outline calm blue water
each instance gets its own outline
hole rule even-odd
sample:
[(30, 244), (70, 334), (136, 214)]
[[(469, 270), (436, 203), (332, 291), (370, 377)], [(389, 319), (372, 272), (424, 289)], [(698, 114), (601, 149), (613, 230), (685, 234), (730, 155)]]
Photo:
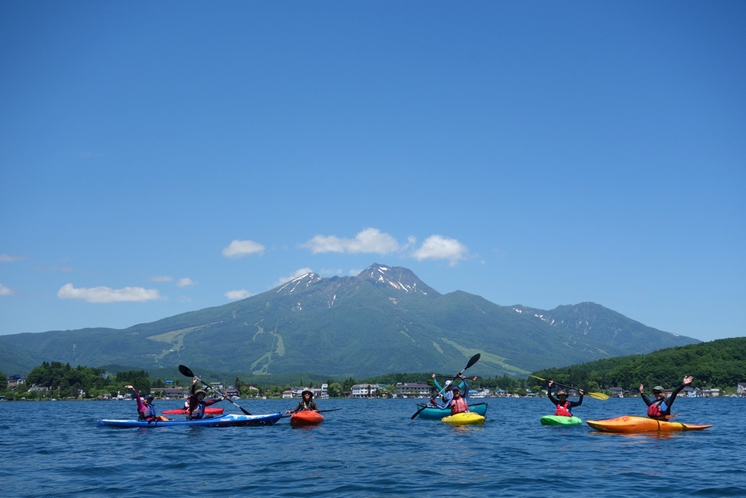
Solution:
[[(746, 399), (677, 399), (674, 408), (680, 422), (715, 424), (711, 429), (661, 437), (654, 435), (611, 435), (592, 432), (589, 427), (541, 427), (539, 417), (554, 411), (546, 399), (491, 399), (485, 426), (451, 427), (436, 421), (409, 419), (416, 409), (414, 400), (319, 400), (320, 409), (343, 408), (327, 414), (326, 422), (315, 428), (292, 429), (285, 418), (272, 427), (116, 429), (96, 427), (97, 418), (132, 418), (136, 405), (130, 401), (84, 402), (0, 402), (0, 480), (3, 496), (16, 497), (54, 496), (184, 496), (403, 496), (428, 495), (549, 497), (554, 496), (652, 496), (673, 490), (674, 496), (746, 496), (746, 442), (743, 413)], [(645, 413), (641, 399), (611, 399), (603, 402), (588, 398), (574, 413), (585, 420)], [(295, 406), (290, 401), (266, 400), (238, 402), (252, 413), (276, 412)], [(180, 401), (156, 402), (157, 409), (178, 408)], [(224, 403), (227, 412), (238, 412), (232, 404)]]

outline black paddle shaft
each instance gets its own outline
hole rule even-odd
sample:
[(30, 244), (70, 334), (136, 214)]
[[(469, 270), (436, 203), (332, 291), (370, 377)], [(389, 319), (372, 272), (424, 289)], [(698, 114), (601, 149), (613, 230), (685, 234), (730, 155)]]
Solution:
[[(466, 370), (472, 366), (479, 361), (482, 354), (478, 353), (471, 357), (467, 364), (457, 375), (453, 380), (453, 381), (457, 380), (460, 375)], [(418, 416), (424, 409), (428, 407), (426, 403), (424, 406), (417, 410), (417, 412), (411, 416), (412, 420)], [(438, 394), (438, 395), (445, 390), (445, 386)], [(435, 399), (437, 396), (430, 398)]]
[[(184, 376), (196, 378), (203, 384), (210, 389), (215, 391), (219, 393), (219, 394), (223, 394), (213, 388), (208, 384), (198, 377), (193, 374), (192, 370), (184, 365), (179, 365), (178, 369)], [(243, 413), (247, 415), (251, 415), (252, 414), (229, 398), (224, 398), (226, 399), (240, 409)]]

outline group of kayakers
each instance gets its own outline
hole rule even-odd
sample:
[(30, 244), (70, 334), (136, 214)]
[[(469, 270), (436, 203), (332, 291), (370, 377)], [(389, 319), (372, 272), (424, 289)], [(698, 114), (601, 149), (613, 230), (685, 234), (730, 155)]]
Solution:
[[(184, 409), (187, 419), (194, 420), (204, 418), (206, 415), (205, 408), (218, 402), (225, 400), (227, 397), (224, 393), (221, 398), (213, 399), (206, 399), (206, 390), (196, 387), (199, 381), (199, 377), (194, 377), (189, 395), (185, 402)], [(133, 390), (133, 395), (137, 402), (138, 419), (150, 422), (156, 420), (168, 420), (168, 418), (157, 415), (153, 402), (154, 397), (149, 394), (142, 398), (133, 385), (127, 385), (126, 388)]]
[[(222, 394), (222, 397), (213, 399), (206, 399), (206, 391), (196, 386), (200, 380), (198, 377), (194, 377), (188, 398), (185, 400), (184, 411), (188, 420), (196, 420), (211, 416), (206, 414), (206, 407), (227, 399), (227, 395)], [(169, 420), (167, 417), (157, 415), (153, 401), (154, 397), (149, 394), (142, 397), (132, 385), (127, 385), (126, 388), (133, 390), (133, 396), (137, 402), (138, 419), (150, 422), (156, 420)], [(286, 413), (294, 413), (305, 410), (319, 411), (316, 403), (313, 399), (313, 393), (309, 390), (303, 390), (301, 400), (293, 410), (286, 411)]]
[[(430, 399), (430, 403), (442, 409), (450, 409), (451, 415), (469, 411), (468, 402), (469, 385), (460, 372), (453, 384), (449, 379), (442, 388), (434, 373), (432, 374), (433, 382), (438, 392), (436, 396)], [(654, 399), (649, 399), (644, 392), (644, 385), (640, 384), (639, 391), (642, 398), (648, 407), (647, 416), (653, 419), (665, 421), (672, 418), (671, 407), (679, 392), (692, 383), (694, 377), (686, 375), (680, 385), (672, 391), (670, 395), (666, 396), (664, 388), (657, 384), (652, 391)], [(572, 409), (581, 405), (586, 392), (582, 389), (578, 389), (579, 398), (577, 402), (568, 400), (568, 392), (564, 389), (559, 389), (554, 397), (553, 392), (556, 385), (553, 380), (548, 380), (547, 396), (555, 407), (554, 416), (573, 417)], [(441, 402), (436, 401), (439, 397)]]
[[(454, 381), (448, 380), (442, 387), (433, 373), (432, 378), (438, 394), (430, 399), (431, 404), (450, 411), (452, 415), (469, 411), (468, 399), (469, 386), (462, 373), (458, 373)], [(653, 400), (649, 399), (644, 392), (644, 385), (640, 383), (639, 392), (647, 407), (647, 417), (658, 420), (668, 420), (671, 416), (671, 407), (679, 392), (692, 383), (694, 377), (686, 376), (680, 385), (667, 396), (663, 387), (657, 384), (652, 390)], [(227, 395), (214, 399), (206, 399), (206, 390), (197, 387), (199, 377), (194, 377), (188, 398), (185, 403), (185, 413), (188, 419), (203, 419), (206, 415), (205, 408), (226, 399)], [(584, 389), (578, 389), (579, 398), (577, 402), (568, 400), (568, 393), (563, 389), (558, 390), (555, 397), (552, 393), (555, 387), (554, 380), (548, 380), (547, 396), (555, 407), (554, 416), (573, 417), (572, 409), (581, 405), (585, 394)], [(154, 407), (152, 395), (141, 396), (131, 384), (125, 388), (131, 389), (137, 402), (138, 418), (149, 422), (155, 420), (169, 420), (165, 417), (158, 416)], [(287, 410), (286, 413), (294, 413), (306, 410), (319, 411), (311, 390), (303, 390), (300, 401), (293, 410)], [(440, 397), (440, 403), (436, 400)]]
[[(673, 403), (678, 393), (693, 382), (693, 376), (686, 376), (681, 384), (667, 396), (663, 387), (659, 385), (655, 386), (652, 391), (655, 399), (651, 400), (644, 394), (644, 385), (640, 383), (639, 391), (642, 398), (648, 407), (647, 412), (647, 416), (652, 419), (664, 421), (672, 418), (671, 409)], [(572, 402), (567, 399), (567, 393), (564, 389), (560, 389), (557, 393), (557, 399), (552, 394), (554, 384), (553, 380), (549, 380), (547, 393), (550, 400), (556, 407), (555, 416), (562, 416), (573, 417), (571, 409), (581, 405), (585, 394), (585, 390), (579, 389), (578, 392), (580, 397), (578, 401)]]

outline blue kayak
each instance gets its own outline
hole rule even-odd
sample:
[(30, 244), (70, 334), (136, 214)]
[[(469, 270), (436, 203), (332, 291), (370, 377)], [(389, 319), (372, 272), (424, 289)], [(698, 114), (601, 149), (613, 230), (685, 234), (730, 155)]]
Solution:
[[(442, 420), (444, 417), (452, 415), (450, 408), (443, 409), (433, 405), (417, 404), (418, 408), (426, 407), (419, 413), (419, 418)], [(469, 405), (469, 411), (480, 415), (485, 416), (488, 405), (486, 402), (474, 403), (476, 404)]]
[(231, 414), (216, 417), (190, 420), (170, 420), (166, 421), (156, 420), (149, 422), (142, 420), (131, 420), (99, 419), (96, 424), (101, 427), (119, 427), (123, 428), (146, 427), (198, 426), (215, 427), (248, 426), (274, 425), (281, 417), (282, 413), (277, 413), (253, 415)]

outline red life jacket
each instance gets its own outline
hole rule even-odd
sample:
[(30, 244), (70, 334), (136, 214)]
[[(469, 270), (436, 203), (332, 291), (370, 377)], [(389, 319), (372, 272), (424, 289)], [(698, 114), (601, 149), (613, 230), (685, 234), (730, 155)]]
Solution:
[(554, 413), (555, 416), (562, 416), (571, 417), (573, 416), (571, 412), (570, 411), (570, 403), (571, 402), (567, 401), (563, 404), (559, 403), (556, 405), (557, 409)]
[(647, 411), (648, 416), (652, 418), (661, 417), (663, 414), (663, 410), (660, 405), (666, 406), (663, 402), (665, 400), (659, 400), (661, 401), (656, 401), (650, 404)]

